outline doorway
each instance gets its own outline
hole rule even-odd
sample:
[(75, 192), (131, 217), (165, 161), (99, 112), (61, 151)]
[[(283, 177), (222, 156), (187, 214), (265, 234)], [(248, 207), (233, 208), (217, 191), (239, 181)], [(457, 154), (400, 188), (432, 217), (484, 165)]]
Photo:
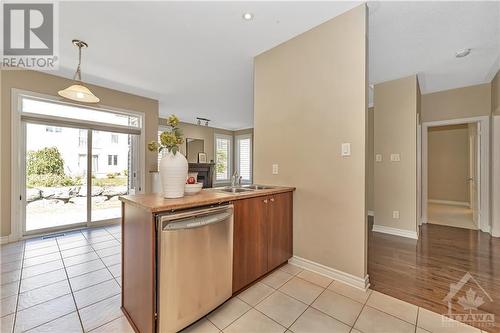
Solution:
[(121, 217), (121, 206), (118, 196), (140, 192), (141, 173), (139, 167), (139, 150), (142, 133), (141, 129), (142, 117), (136, 114), (120, 112), (113, 110), (89, 108), (85, 106), (75, 105), (56, 100), (40, 98), (36, 96), (19, 94), (17, 103), (18, 117), (18, 124), (21, 130), (17, 143), (19, 147), (18, 171), (14, 177), (19, 185), (18, 220), (20, 225), (19, 232), (20, 237), (51, 233), (75, 228), (117, 223)]
[(422, 123), (422, 216), (421, 223), (426, 223), (478, 230), (490, 232), (489, 213), (489, 167), (489, 141), (482, 138), (488, 138), (489, 122), (489, 117), (479, 117), (475, 118), (463, 119)]

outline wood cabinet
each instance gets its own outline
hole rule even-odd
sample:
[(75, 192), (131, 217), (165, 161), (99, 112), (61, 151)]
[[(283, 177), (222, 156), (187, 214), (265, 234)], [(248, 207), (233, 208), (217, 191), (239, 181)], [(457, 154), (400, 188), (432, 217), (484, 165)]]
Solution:
[(256, 197), (254, 198), (239, 200), (234, 202), (234, 220), (233, 243), (233, 292), (239, 290), (267, 272), (268, 263), (267, 260), (268, 251), (266, 218), (267, 216), (265, 199), (266, 201), (268, 197)]
[(233, 279), (233, 293), (238, 291), (288, 260), (292, 255), (292, 192), (271, 195), (234, 201)]
[(292, 257), (292, 239), (293, 235), (292, 230), (292, 192), (288, 192), (274, 195), (269, 198), (268, 211), (268, 224), (267, 228), (268, 232), (268, 271), (272, 270), (288, 260), (288, 259)]

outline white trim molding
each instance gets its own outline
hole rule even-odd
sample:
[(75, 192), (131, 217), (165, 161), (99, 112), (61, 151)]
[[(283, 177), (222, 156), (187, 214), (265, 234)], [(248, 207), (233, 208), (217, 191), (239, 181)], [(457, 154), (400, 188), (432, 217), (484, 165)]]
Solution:
[(468, 202), (455, 201), (445, 200), (432, 199), (428, 199), (428, 203), (441, 204), (457, 206), (461, 206), (470, 208), (470, 203)]
[(368, 210), (367, 215), (370, 216), (374, 217), (375, 215), (374, 211), (370, 210)]
[(9, 243), (9, 236), (1, 236), (0, 239), (0, 244), (5, 244)]
[(418, 235), (416, 231), (401, 229), (374, 224), (373, 227), (372, 231), (398, 236), (414, 239), (418, 239)]
[(358, 277), (350, 274), (315, 262), (304, 258), (300, 257), (294, 255), (288, 262), (292, 264), (311, 271), (328, 277), (346, 284), (361, 290), (366, 291), (370, 286), (368, 274), (363, 278)]
[(421, 186), (422, 190), (422, 218), (421, 220), (424, 224), (428, 219), (428, 153), (428, 130), (430, 127), (461, 124), (475, 123), (479, 123), (479, 129), (480, 145), (478, 150), (480, 154), (479, 161), (479, 177), (477, 181), (479, 189), (479, 217), (478, 226), (481, 231), (491, 233), (490, 199), (490, 116), (479, 116), (477, 117), (455, 119), (427, 122), (423, 122), (421, 130), (422, 144), (421, 158), (422, 166), (421, 171), (422, 173), (421, 178), (422, 182)]
[(102, 126), (97, 122), (82, 120), (76, 120), (60, 117), (31, 114), (24, 121), (21, 117), (29, 114), (22, 112), (22, 98), (28, 98), (42, 100), (52, 103), (76, 106), (80, 108), (137, 116), (139, 118), (140, 132), (133, 132), (139, 137), (136, 143), (134, 169), (139, 176), (136, 186), (136, 193), (145, 193), (146, 178), (145, 165), (146, 161), (145, 126), (145, 113), (140, 111), (121, 109), (103, 105), (98, 107), (71, 103), (59, 97), (15, 88), (11, 88), (11, 165), (11, 233), (8, 237), (8, 241), (12, 242), (48, 233), (52, 233), (62, 229), (74, 227), (80, 228), (93, 226), (95, 222), (91, 222), (89, 218), (81, 224), (68, 225), (58, 228), (37, 230), (37, 235), (25, 231), (25, 195), (21, 195), (24, 191), (24, 187), (26, 183), (23, 159), (26, 154), (25, 150), (26, 126), (26, 121), (55, 123), (68, 126), (81, 124), (82, 128), (90, 129), (101, 130), (114, 130), (121, 133), (133, 133), (125, 127), (118, 125)]

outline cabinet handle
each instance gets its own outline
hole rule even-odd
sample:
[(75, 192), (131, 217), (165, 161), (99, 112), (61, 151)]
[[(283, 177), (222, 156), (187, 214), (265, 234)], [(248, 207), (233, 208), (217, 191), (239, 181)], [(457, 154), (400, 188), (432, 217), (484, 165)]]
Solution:
[(273, 198), (271, 198), (270, 201), (273, 202), (276, 200)]
[(266, 199), (262, 201), (266, 204), (268, 203), (268, 200)]

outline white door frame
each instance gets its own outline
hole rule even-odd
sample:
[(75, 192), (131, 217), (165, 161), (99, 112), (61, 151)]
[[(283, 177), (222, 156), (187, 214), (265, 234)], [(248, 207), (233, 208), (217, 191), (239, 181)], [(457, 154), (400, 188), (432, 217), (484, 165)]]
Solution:
[[(23, 158), (23, 154), (26, 155), (25, 148), (25, 127), (21, 118), (22, 113), (20, 100), (23, 96), (38, 99), (42, 99), (56, 103), (62, 103), (79, 107), (118, 113), (134, 115), (140, 118), (140, 130), (138, 148), (138, 152), (139, 164), (137, 168), (140, 175), (138, 193), (143, 193), (145, 184), (145, 131), (144, 127), (145, 121), (145, 116), (143, 112), (138, 111), (121, 109), (100, 105), (97, 107), (68, 102), (64, 98), (13, 88), (11, 90), (11, 232), (8, 238), (8, 242), (12, 242), (27, 238), (39, 236), (48, 233), (53, 233), (63, 229), (68, 230), (76, 229), (88, 226), (88, 221), (83, 223), (59, 227), (51, 228), (50, 230), (40, 229), (36, 235), (24, 235), (23, 226), (25, 198), (21, 193), (26, 183), (25, 178), (25, 166), (22, 165)], [(115, 223), (115, 219), (92, 222), (92, 226), (98, 226)], [(46, 116), (40, 116), (40, 118), (44, 118), (49, 122), (56, 119), (58, 117)], [(91, 121), (78, 120), (79, 123), (98, 124)], [(121, 127), (113, 125), (112, 127)]]
[(478, 189), (480, 201), (479, 216), (478, 226), (481, 231), (491, 233), (491, 226), (489, 206), (490, 194), (490, 170), (489, 166), (490, 134), (490, 116), (475, 117), (437, 121), (422, 123), (422, 186), (422, 216), (421, 223), (427, 223), (428, 216), (427, 212), (428, 206), (428, 127), (463, 124), (468, 123), (480, 123), (480, 131), (478, 134), (480, 138), (480, 166), (479, 170), (480, 176)]

